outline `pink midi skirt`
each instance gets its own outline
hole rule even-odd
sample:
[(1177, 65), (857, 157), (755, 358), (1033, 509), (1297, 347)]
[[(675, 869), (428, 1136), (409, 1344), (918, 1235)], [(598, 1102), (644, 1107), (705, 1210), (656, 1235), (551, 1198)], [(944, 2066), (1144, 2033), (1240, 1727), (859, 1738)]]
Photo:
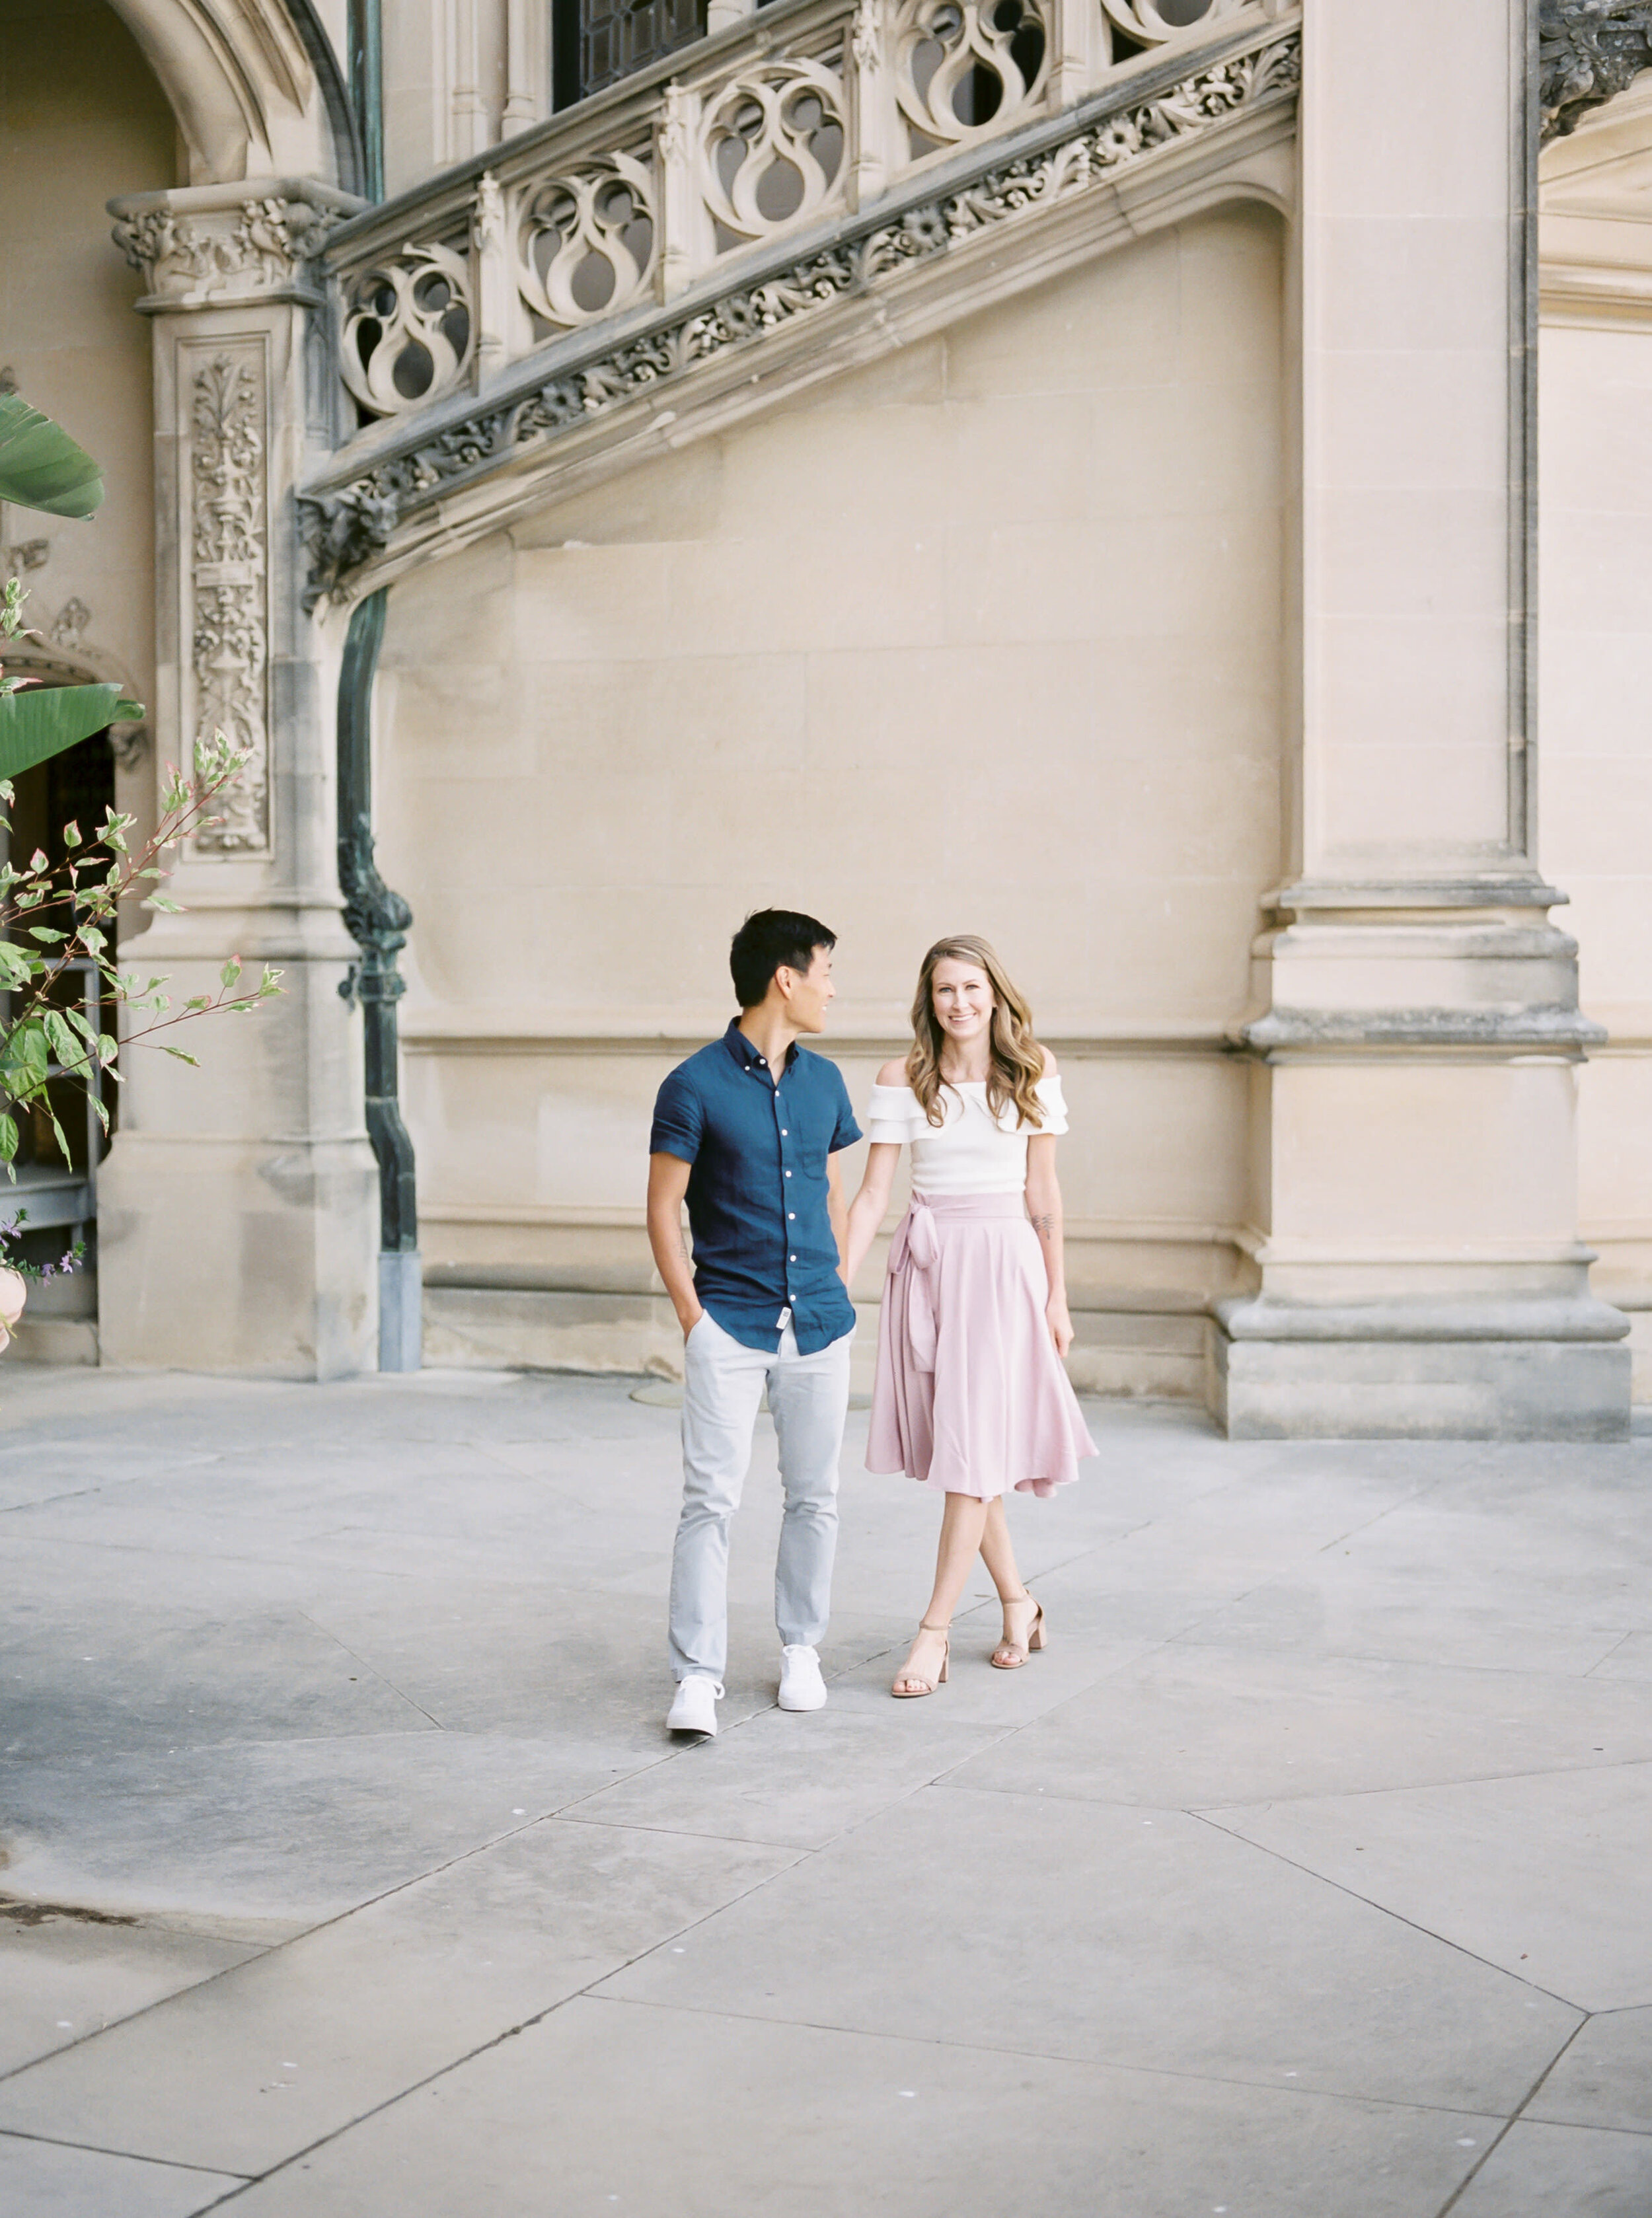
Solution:
[(1020, 1193), (916, 1197), (891, 1243), (880, 1325), (866, 1467), (875, 1473), (904, 1472), (935, 1490), (991, 1499), (1013, 1488), (1044, 1496), (1077, 1478), (1078, 1459), (1096, 1453), (1044, 1317), (1048, 1289), (1041, 1250)]

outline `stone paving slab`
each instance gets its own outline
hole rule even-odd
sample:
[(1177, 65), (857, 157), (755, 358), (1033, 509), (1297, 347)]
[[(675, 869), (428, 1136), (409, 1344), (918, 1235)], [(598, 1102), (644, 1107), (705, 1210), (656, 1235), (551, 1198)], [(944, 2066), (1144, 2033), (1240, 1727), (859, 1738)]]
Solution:
[(215, 2207), (239, 2184), (224, 2176), (130, 2159), (93, 2149), (65, 2147), (34, 2139), (0, 2135), (0, 2206), (9, 2218), (186, 2218)]
[(951, 2046), (944, 2039), (897, 2040), (584, 1999), (478, 2058), (252, 2190), (229, 2207), (244, 2218), (445, 2218), (472, 2210), (499, 2218), (630, 2212), (655, 2218), (1159, 2218), (1227, 2210), (1236, 2218), (1433, 2218), (1496, 2123), (1474, 2116), (1363, 2104)]
[(1652, 2135), (1652, 2007), (1598, 2015), (1587, 2021), (1550, 2072), (1525, 2110), (1529, 2118), (1551, 2122), (1606, 2127)]
[(1652, 2001), (1652, 1763), (1593, 1769), (1558, 1767), (1525, 1775), (1211, 1811), (1210, 1821), (1590, 2011), (1616, 2011)]
[(155, 2159), (248, 2175), (264, 2172), (554, 2008), (646, 1946), (667, 1942), (790, 1864), (789, 1852), (614, 1828), (550, 1825), (532, 1826), (85, 2041), (0, 2085), (0, 2128), (72, 2140), (95, 2116), (104, 2147)]
[(258, 1944), (138, 1923), (119, 1926), (85, 1923), (71, 1915), (25, 1911), (0, 1916), (0, 1993), (5, 2004), (0, 2017), (0, 2073), (10, 2071), (137, 2015), (172, 1993), (194, 1988), (258, 1953)]
[(1640, 1690), (1589, 1677), (1559, 1679), (1541, 1674), (1220, 1649), (1172, 1640), (1048, 1712), (960, 1767), (953, 1783), (1010, 1792), (1040, 1792), (1089, 1800), (1202, 1808), (1225, 1804), (1274, 1802), (1525, 1775), (1652, 1762), (1652, 1711)]
[(681, 1952), (654, 1950), (594, 1992), (672, 2007), (960, 2043), (1440, 2108), (1512, 2110), (1577, 2024), (1579, 2013), (1277, 1858), (1264, 1856), (1189, 1814), (976, 1793), (942, 1784), (907, 1797), (709, 1921)]
[(674, 1413), (631, 1398), (628, 1380), (443, 1373), (315, 1386), (12, 1367), (0, 1375), (0, 1892), (40, 1910), (0, 1915), (0, 2208), (8, 2218), (179, 2218), (209, 2207), (319, 2218), (646, 2213), (652, 2218), (1543, 2218), (1573, 2208), (1630, 2218), (1652, 2212), (1652, 1894), (1644, 1875), (1652, 1777), (1652, 1449), (1221, 1442), (1196, 1412), (1104, 1404), (1089, 1412), (1102, 1453), (1056, 1501), (1011, 1502), (1017, 1547), (1051, 1614), (1052, 1646), (1015, 1675), (987, 1669), (997, 1616), (983, 1576), (960, 1608), (951, 1683), (927, 1702), (894, 1704), (885, 1691), (926, 1595), (937, 1506), (923, 1490), (859, 1469), (865, 1415), (851, 1417), (826, 1711), (780, 1714), (770, 1596), (779, 1502), (771, 1430), (761, 1426), (731, 1561), (731, 1653), (719, 1740), (686, 1745), (665, 1735), (661, 1614), (677, 1490)]
[(1652, 2209), (1652, 2141), (1647, 2136), (1516, 2121), (1452, 2208), (1451, 2218), (1546, 2218), (1546, 2214), (1587, 2214), (1587, 2218), (1644, 2218)]

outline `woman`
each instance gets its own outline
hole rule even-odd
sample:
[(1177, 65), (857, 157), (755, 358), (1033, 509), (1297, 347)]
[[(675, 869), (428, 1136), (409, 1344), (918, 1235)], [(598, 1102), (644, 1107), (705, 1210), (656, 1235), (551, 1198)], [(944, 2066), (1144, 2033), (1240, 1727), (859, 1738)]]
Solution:
[(1073, 1336), (1065, 1291), (1061, 1204), (1054, 1163), (1056, 1137), (1068, 1128), (1055, 1059), (1034, 1040), (1029, 1009), (984, 939), (960, 934), (939, 942), (924, 958), (912, 1012), (913, 1049), (879, 1069), (867, 1121), (870, 1150), (865, 1178), (850, 1211), (846, 1266), (851, 1280), (885, 1214), (901, 1143), (912, 1146), (912, 1201), (891, 1245), (880, 1326), (866, 1467), (875, 1472), (904, 1471), (945, 1496), (934, 1592), (892, 1693), (902, 1699), (930, 1694), (947, 1676), (950, 1620), (977, 1552), (982, 1556), (1003, 1606), (1003, 1637), (990, 1660), (999, 1669), (1018, 1669), (1046, 1640), (1044, 1614), (1017, 1571), (1003, 1503), (1009, 1487), (1044, 1496), (1076, 1477), (1078, 1459), (1096, 1453), (1062, 1363)]

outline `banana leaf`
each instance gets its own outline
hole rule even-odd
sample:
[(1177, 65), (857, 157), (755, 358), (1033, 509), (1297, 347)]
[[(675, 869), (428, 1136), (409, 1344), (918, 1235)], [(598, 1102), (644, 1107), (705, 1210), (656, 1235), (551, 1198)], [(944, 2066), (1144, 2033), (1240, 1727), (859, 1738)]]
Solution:
[(53, 422), (14, 393), (0, 394), (0, 500), (64, 517), (84, 518), (90, 517), (102, 501), (104, 490), (100, 467)]
[(0, 778), (15, 778), (22, 771), (59, 753), (112, 723), (140, 722), (146, 713), (142, 705), (125, 697), (118, 685), (109, 683), (67, 687), (29, 686), (0, 698)]

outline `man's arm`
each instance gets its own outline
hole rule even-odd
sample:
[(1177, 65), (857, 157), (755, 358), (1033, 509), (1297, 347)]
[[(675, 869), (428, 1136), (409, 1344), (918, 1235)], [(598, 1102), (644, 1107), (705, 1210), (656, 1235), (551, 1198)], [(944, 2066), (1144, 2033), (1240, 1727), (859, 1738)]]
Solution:
[(692, 1166), (668, 1151), (650, 1155), (647, 1202), (647, 1230), (655, 1263), (686, 1337), (704, 1312), (695, 1291), (690, 1260), (683, 1236), (680, 1213)]

